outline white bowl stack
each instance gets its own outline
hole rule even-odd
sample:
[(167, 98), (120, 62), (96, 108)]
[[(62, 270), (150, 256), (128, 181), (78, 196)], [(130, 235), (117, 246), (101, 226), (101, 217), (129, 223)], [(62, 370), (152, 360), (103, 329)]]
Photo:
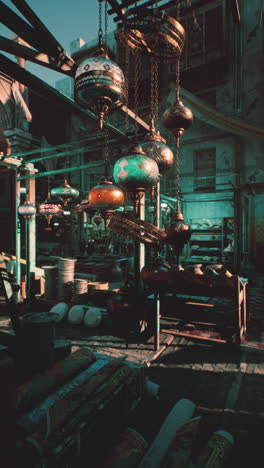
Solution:
[(88, 290), (88, 284), (87, 280), (83, 279), (75, 279), (74, 282), (74, 302), (78, 302), (77, 303), (81, 301), (85, 294), (87, 294)]
[(73, 289), (74, 275), (74, 270), (76, 259), (68, 258), (60, 258), (58, 262), (58, 300), (63, 301), (63, 300), (68, 301), (72, 298)]

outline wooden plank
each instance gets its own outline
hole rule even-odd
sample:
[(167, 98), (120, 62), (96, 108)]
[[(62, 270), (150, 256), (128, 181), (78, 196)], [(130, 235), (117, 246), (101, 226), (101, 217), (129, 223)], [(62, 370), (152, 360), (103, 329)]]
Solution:
[(181, 332), (176, 331), (172, 330), (162, 329), (161, 332), (164, 333), (180, 336), (182, 336), (191, 339), (197, 339), (202, 341), (206, 341), (223, 343), (227, 343), (227, 340), (223, 340), (215, 338), (203, 337), (199, 335), (192, 334)]

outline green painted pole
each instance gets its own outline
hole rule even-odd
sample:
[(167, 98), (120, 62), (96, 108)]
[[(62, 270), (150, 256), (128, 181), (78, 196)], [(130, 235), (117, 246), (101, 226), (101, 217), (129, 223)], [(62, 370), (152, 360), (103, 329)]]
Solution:
[(35, 174), (23, 176), (19, 177), (18, 180), (25, 180), (34, 178), (34, 179), (38, 178), (45, 177), (55, 174), (65, 173), (77, 171), (84, 169), (95, 167), (99, 167), (104, 165), (103, 161), (96, 163), (92, 163), (85, 165), (75, 167), (71, 168), (67, 168), (50, 171), (43, 172)]

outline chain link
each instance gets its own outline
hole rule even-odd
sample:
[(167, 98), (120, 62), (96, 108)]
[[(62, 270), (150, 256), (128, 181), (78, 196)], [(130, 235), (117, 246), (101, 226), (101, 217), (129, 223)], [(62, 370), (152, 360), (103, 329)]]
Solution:
[[(128, 107), (129, 101), (129, 58), (130, 56), (128, 42), (126, 39), (125, 46), (125, 63), (124, 74), (125, 78), (126, 96), (126, 104)], [(129, 128), (129, 123), (128, 108), (127, 111), (125, 115), (125, 131), (127, 135)], [(126, 28), (126, 34), (128, 34), (128, 30)]]
[(155, 127), (158, 128), (158, 116), (159, 108), (158, 110), (159, 102), (159, 65), (157, 57), (154, 57), (154, 94), (155, 98), (154, 115)]
[(106, 126), (105, 124), (104, 127), (104, 140), (105, 145), (104, 154), (104, 163), (105, 177), (107, 178), (109, 175), (109, 141), (108, 136), (109, 138), (109, 132), (107, 122), (107, 117), (105, 117)]
[[(175, 155), (175, 159), (176, 179), (176, 199), (178, 204), (180, 200), (180, 134), (179, 132), (175, 139), (176, 148)], [(180, 99), (180, 53), (177, 57), (176, 64), (176, 79), (175, 83), (176, 95), (176, 101), (178, 102)], [(176, 18), (178, 22), (180, 18), (180, 2), (181, 1), (177, 0), (176, 9)]]
[(181, 191), (180, 186), (180, 135), (178, 135), (175, 139), (176, 148), (175, 155), (175, 161), (176, 179), (176, 201), (179, 202), (180, 200), (180, 195)]
[(102, 40), (102, 33), (103, 35), (102, 26), (102, 5), (100, 0), (98, 0), (99, 4), (99, 25), (98, 34), (99, 44)]
[[(135, 61), (135, 68), (134, 87), (134, 111), (137, 117), (138, 114), (139, 106), (139, 68), (140, 54), (138, 50), (136, 49), (134, 53)], [(136, 120), (135, 121), (135, 130), (136, 138), (137, 140), (138, 132), (138, 124)]]
[(151, 64), (150, 62), (150, 125), (154, 125), (155, 127), (155, 59), (153, 54), (152, 53), (150, 60)]
[(108, 21), (107, 4), (107, 0), (105, 0), (105, 13), (104, 11), (105, 17), (105, 43), (107, 47), (108, 39)]

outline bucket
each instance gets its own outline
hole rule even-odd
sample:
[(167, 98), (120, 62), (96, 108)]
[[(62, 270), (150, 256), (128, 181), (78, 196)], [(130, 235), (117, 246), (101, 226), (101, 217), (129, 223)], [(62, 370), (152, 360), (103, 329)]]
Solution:
[(121, 435), (117, 443), (110, 451), (105, 458), (99, 468), (136, 468), (139, 462), (142, 458), (148, 448), (148, 444), (142, 436), (136, 431), (132, 427), (127, 427)]
[(51, 367), (54, 363), (54, 346), (55, 328), (56, 314), (46, 312), (41, 313), (30, 313), (21, 317), (21, 324), (22, 328), (21, 333), (21, 359), (23, 359), (23, 367), (31, 372), (36, 372), (43, 371)]
[(57, 284), (56, 280), (57, 274), (57, 268), (56, 266), (52, 266), (51, 266), (46, 265), (41, 267), (44, 271), (45, 287), (44, 296), (46, 300), (54, 299), (56, 297), (57, 289)]

